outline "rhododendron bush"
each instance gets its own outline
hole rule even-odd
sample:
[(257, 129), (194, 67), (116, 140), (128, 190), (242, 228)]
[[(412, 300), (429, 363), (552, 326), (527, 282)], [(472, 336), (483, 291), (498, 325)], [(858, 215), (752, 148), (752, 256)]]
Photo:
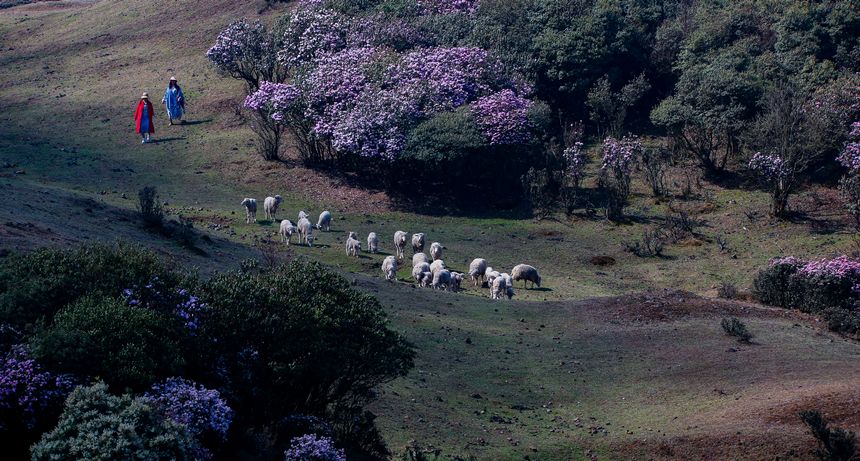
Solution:
[(860, 299), (860, 260), (843, 255), (837, 257), (812, 260), (804, 260), (791, 256), (773, 259), (757, 276), (754, 282), (754, 292), (760, 301), (768, 304), (797, 309), (807, 312), (820, 313), (827, 318), (839, 318), (839, 325), (832, 328), (853, 333), (857, 328), (848, 328), (844, 322), (847, 316), (852, 317), (857, 316), (857, 304)]
[[(440, 42), (431, 28), (419, 27), (401, 17), (376, 11), (349, 14), (325, 1), (302, 1), (283, 19), (282, 36), (267, 38), (251, 24), (235, 23), (223, 32), (209, 53), (210, 60), (224, 72), (233, 74), (242, 53), (254, 58), (260, 54), (271, 55), (266, 47), (243, 45), (251, 35), (278, 46), (276, 67), (283, 70), (283, 79), (260, 82), (246, 98), (244, 105), (266, 119), (257, 124), (275, 123), (263, 131), (287, 130), (296, 141), (299, 154), (306, 163), (328, 162), (343, 166), (349, 158), (375, 159), (388, 162), (400, 159), (406, 153), (406, 140), (417, 126), (437, 114), (467, 107), (473, 116), (468, 122), (475, 123), (483, 135), (483, 147), (474, 155), (491, 155), (508, 146), (523, 146), (531, 143), (533, 127), (528, 116), (531, 105), (529, 86), (506, 72), (496, 59), (483, 48), (472, 46), (433, 46)], [(477, 10), (480, 2), (465, 0), (431, 1), (418, 0), (413, 13), (421, 17), (460, 15), (468, 21)], [(268, 148), (277, 150), (268, 138)]]

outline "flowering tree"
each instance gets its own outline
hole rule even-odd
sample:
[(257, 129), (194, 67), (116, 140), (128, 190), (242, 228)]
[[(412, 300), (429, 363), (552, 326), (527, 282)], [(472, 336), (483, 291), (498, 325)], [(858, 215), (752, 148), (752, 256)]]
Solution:
[(531, 101), (517, 95), (513, 90), (507, 89), (478, 99), (472, 106), (472, 111), (477, 121), (489, 140), (490, 145), (518, 144), (527, 143), (530, 137), (529, 128), (528, 111), (531, 106)]
[(214, 45), (207, 52), (207, 57), (219, 71), (237, 79), (244, 80), (250, 91), (256, 90), (262, 81), (270, 81), (281, 82), (286, 76), (284, 70), (279, 64), (278, 57), (279, 40), (276, 33), (268, 31), (266, 27), (260, 21), (250, 22), (243, 19), (233, 22), (219, 34)]
[(860, 230), (860, 122), (853, 122), (849, 137), (849, 141), (837, 158), (840, 163), (847, 171), (840, 181), (839, 187), (847, 209), (854, 219), (855, 230)]
[(758, 152), (751, 159), (748, 165), (749, 169), (754, 172), (767, 184), (771, 191), (771, 212), (773, 216), (779, 217), (784, 215), (787, 209), (789, 195), (792, 190), (794, 173), (788, 164), (783, 158), (776, 154), (766, 154)]
[(306, 434), (306, 435), (292, 439), (290, 448), (285, 454), (285, 461), (346, 461), (344, 450), (340, 449), (336, 449), (331, 439), (327, 437), (318, 437), (312, 434)]
[(611, 220), (619, 220), (623, 215), (623, 210), (629, 199), (630, 191), (631, 173), (643, 150), (640, 140), (634, 136), (626, 136), (620, 140), (609, 136), (603, 141), (602, 151), (603, 155), (601, 169), (598, 183), (600, 187), (606, 193), (606, 217)]
[(213, 437), (220, 440), (225, 440), (232, 420), (233, 411), (220, 396), (219, 391), (207, 389), (191, 381), (180, 378), (171, 378), (161, 383), (153, 385), (150, 391), (145, 393), (145, 397), (166, 417), (175, 422), (183, 425), (191, 436), (201, 444), (198, 450), (200, 457), (207, 459), (211, 458), (211, 453), (201, 445), (206, 437)]

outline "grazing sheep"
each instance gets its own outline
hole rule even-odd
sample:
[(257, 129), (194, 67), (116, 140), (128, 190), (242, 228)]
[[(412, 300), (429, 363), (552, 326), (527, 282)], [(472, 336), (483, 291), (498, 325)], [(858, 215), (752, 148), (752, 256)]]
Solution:
[(438, 260), (442, 258), (442, 254), (443, 246), (438, 242), (433, 242), (431, 245), (430, 250), (430, 254), (433, 260)]
[(318, 222), (316, 228), (322, 231), (329, 232), (332, 218), (332, 214), (328, 211), (324, 211), (319, 215)]
[(513, 286), (509, 285), (508, 286), (506, 291), (506, 295), (510, 301), (513, 297), (515, 293), (514, 292)]
[(244, 198), (241, 204), (246, 210), (246, 223), (250, 225), (252, 218), (255, 223), (256, 221), (257, 201), (253, 198)]
[(402, 260), (404, 257), (404, 249), (407, 239), (407, 232), (397, 230), (394, 235), (394, 244), (396, 252), (397, 259)]
[(475, 258), (470, 264), (468, 273), (471, 280), (473, 280), (476, 287), (479, 286), (479, 278), (482, 284), (485, 278), (485, 273), (487, 269), (488, 265), (486, 260), (482, 258)]
[(431, 271), (434, 274), (439, 271), (441, 270), (445, 270), (446, 268), (445, 264), (443, 260), (435, 260), (437, 261), (433, 261), (430, 265)]
[(485, 279), (491, 291), (493, 287), (493, 283), (496, 278), (500, 277), (500, 273), (499, 272), (492, 269), (493, 268), (488, 268), (488, 269), (485, 273)]
[(495, 300), (500, 299), (504, 296), (507, 291), (507, 280), (503, 277), (499, 276), (494, 279), (492, 284), (491, 291), (491, 298)]
[(443, 269), (433, 273), (432, 286), (433, 289), (450, 289), (451, 279), (451, 272), (445, 269)]
[(412, 259), (412, 263), (413, 267), (421, 263), (430, 263), (430, 260), (428, 256), (424, 253), (417, 253), (413, 255)]
[(377, 234), (374, 232), (370, 232), (367, 237), (368, 251), (375, 254), (378, 250), (378, 246), (379, 240)]
[(361, 242), (354, 238), (348, 238), (345, 245), (346, 249), (346, 254), (349, 256), (358, 256), (358, 254), (361, 250)]
[(266, 197), (264, 201), (264, 205), (265, 219), (274, 221), (278, 208), (282, 201), (281, 195), (277, 195), (273, 197)]
[(412, 241), (411, 239), (413, 250), (413, 254), (420, 253), (424, 251), (425, 241), (425, 233), (417, 233), (412, 235)]
[(357, 233), (353, 232), (349, 232), (348, 235), (348, 239), (353, 239), (358, 240)]
[(313, 233), (313, 227), (310, 222), (307, 218), (301, 218), (298, 223), (298, 228), (300, 240), (301, 243), (305, 243), (311, 248), (314, 238)]
[(432, 278), (432, 273), (431, 273), (429, 264), (425, 263), (413, 266), (412, 275), (418, 285), (424, 287), (428, 278), (426, 274), (431, 274), (429, 278)]
[(382, 270), (385, 275), (385, 279), (392, 282), (396, 280), (396, 273), (398, 268), (397, 264), (397, 260), (395, 256), (387, 256), (383, 261), (382, 266)]
[(464, 279), (465, 274), (457, 272), (451, 272), (451, 278), (449, 286), (450, 290), (455, 292), (460, 290), (461, 284)]
[(291, 238), (293, 234), (297, 232), (297, 227), (289, 220), (281, 220), (279, 233), (280, 233), (282, 242), (286, 242), (288, 246), (291, 242)]
[(300, 221), (303, 219), (307, 219), (309, 216), (310, 215), (306, 212), (302, 210), (303, 211), (299, 211), (298, 216), (298, 220)]
[(513, 281), (510, 275), (506, 273), (502, 273), (498, 277), (505, 280), (506, 289), (504, 294), (506, 294), (509, 300), (514, 296)]
[(524, 290), (526, 287), (526, 282), (532, 282), (533, 286), (541, 287), (541, 278), (536, 268), (532, 266), (524, 264), (519, 264), (512, 269), (511, 275), (514, 281), (524, 280)]

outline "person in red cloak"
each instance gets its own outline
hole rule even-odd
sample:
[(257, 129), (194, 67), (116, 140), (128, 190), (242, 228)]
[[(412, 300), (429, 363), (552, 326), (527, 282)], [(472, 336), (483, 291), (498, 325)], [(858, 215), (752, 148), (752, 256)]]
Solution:
[(135, 114), (136, 130), (142, 137), (142, 143), (147, 143), (151, 140), (150, 135), (154, 133), (154, 124), (152, 119), (154, 114), (154, 110), (152, 104), (149, 100), (148, 93), (144, 92), (138, 105), (137, 106)]

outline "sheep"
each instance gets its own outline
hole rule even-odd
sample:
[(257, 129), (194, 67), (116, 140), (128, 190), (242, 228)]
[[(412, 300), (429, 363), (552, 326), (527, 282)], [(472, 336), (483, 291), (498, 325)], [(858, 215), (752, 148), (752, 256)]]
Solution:
[(273, 197), (266, 197), (264, 201), (264, 205), (265, 219), (274, 221), (278, 208), (282, 201), (281, 195), (276, 195)]
[(358, 240), (357, 233), (353, 232), (349, 232), (348, 235), (348, 239), (353, 239)]
[(494, 279), (491, 288), (491, 298), (495, 300), (498, 299), (502, 299), (502, 297), (507, 291), (507, 279), (503, 277), (499, 276)]
[(367, 239), (367, 244), (368, 251), (375, 254), (378, 250), (378, 246), (379, 240), (375, 232), (369, 232)]
[(425, 263), (422, 263), (414, 266), (412, 271), (412, 275), (416, 282), (420, 286), (426, 286), (426, 279), (428, 278), (426, 274), (431, 274), (432, 279), (432, 273), (431, 273), (429, 264)]
[(447, 270), (443, 269), (433, 273), (432, 286), (433, 289), (450, 289), (451, 277), (451, 272)]
[(403, 231), (397, 230), (394, 235), (394, 244), (396, 252), (397, 258), (400, 260), (404, 258), (404, 249), (407, 239), (407, 233)]
[(387, 256), (383, 261), (382, 266), (382, 270), (385, 275), (386, 280), (392, 282), (396, 280), (396, 273), (398, 268), (397, 264), (397, 260), (395, 256)]
[(435, 273), (441, 270), (445, 270), (446, 268), (445, 264), (443, 260), (435, 260), (437, 261), (433, 261), (430, 265), (431, 271), (435, 276)]
[(286, 242), (288, 246), (291, 242), (291, 238), (293, 234), (298, 230), (296, 226), (289, 220), (284, 219), (280, 224), (280, 228), (279, 232), (281, 236), (281, 242)]
[(346, 254), (349, 256), (358, 256), (358, 254), (361, 250), (361, 241), (351, 237), (347, 239), (345, 246), (346, 248)]
[(449, 286), (450, 290), (455, 292), (460, 290), (460, 287), (463, 280), (465, 274), (457, 272), (451, 272), (451, 278)]
[(479, 286), (479, 278), (482, 284), (485, 278), (485, 273), (488, 266), (486, 260), (482, 258), (475, 258), (470, 264), (468, 273), (472, 281), (473, 279), (475, 287)]
[(298, 228), (299, 232), (300, 242), (305, 243), (311, 248), (314, 238), (313, 233), (313, 227), (310, 222), (307, 218), (301, 218), (298, 223)]
[(491, 291), (493, 287), (493, 283), (495, 279), (500, 277), (500, 273), (499, 272), (494, 270), (490, 267), (489, 266), (487, 270), (485, 273), (485, 279)]
[(509, 300), (511, 300), (513, 297), (515, 293), (512, 285), (508, 285), (506, 292), (506, 294)]
[(320, 213), (316, 227), (318, 229), (326, 232), (330, 231), (330, 228), (332, 217), (331, 213), (328, 211), (324, 211)]
[(303, 211), (299, 211), (298, 216), (298, 220), (300, 221), (309, 217), (309, 214), (306, 212), (302, 210)]
[(502, 273), (498, 277), (505, 280), (506, 289), (504, 293), (508, 297), (509, 301), (514, 295), (513, 285), (513, 281), (510, 275), (506, 273)]
[(532, 266), (524, 264), (519, 264), (512, 269), (511, 275), (514, 281), (523, 280), (524, 284), (523, 287), (526, 288), (526, 282), (532, 282), (533, 286), (541, 287), (541, 278), (536, 268)]
[(413, 250), (413, 254), (420, 253), (424, 251), (425, 241), (425, 233), (417, 233), (412, 235), (412, 241), (411, 239)]
[(433, 242), (431, 245), (430, 250), (430, 254), (433, 260), (438, 260), (442, 258), (442, 254), (443, 246), (438, 242)]
[(417, 253), (413, 255), (412, 261), (413, 267), (421, 263), (430, 263), (430, 260), (428, 256), (424, 253)]
[(246, 224), (250, 224), (252, 219), (256, 223), (257, 200), (253, 198), (244, 198), (241, 204), (246, 210)]

